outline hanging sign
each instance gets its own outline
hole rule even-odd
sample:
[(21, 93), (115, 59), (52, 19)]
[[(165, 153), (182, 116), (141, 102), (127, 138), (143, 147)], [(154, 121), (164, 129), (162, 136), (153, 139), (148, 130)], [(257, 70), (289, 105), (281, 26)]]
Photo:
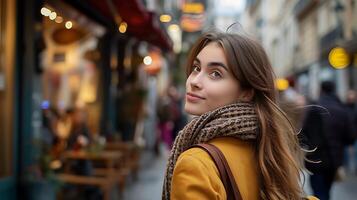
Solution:
[(343, 48), (339, 47), (335, 47), (330, 51), (328, 59), (331, 66), (335, 68), (336, 69), (342, 69), (346, 67), (350, 64), (350, 61), (348, 53)]

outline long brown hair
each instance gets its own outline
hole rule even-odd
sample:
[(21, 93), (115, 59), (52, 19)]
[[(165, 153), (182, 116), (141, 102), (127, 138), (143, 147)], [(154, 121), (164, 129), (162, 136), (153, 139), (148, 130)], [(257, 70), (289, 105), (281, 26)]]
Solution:
[(246, 36), (227, 33), (221, 33), (211, 32), (203, 35), (194, 45), (188, 58), (187, 75), (192, 71), (192, 64), (198, 53), (210, 42), (216, 42), (221, 46), (225, 53), (229, 67), (235, 77), (240, 82), (240, 87), (244, 90), (253, 90), (254, 94), (253, 101), (259, 118), (260, 128), (256, 145), (256, 155), (258, 159), (261, 187), (261, 198), (272, 200), (302, 199), (304, 194), (300, 182), (300, 173), (303, 167), (302, 162), (303, 154), (298, 141), (297, 135), (292, 124), (286, 115), (277, 104), (277, 92), (275, 88), (274, 81), (275, 77), (271, 65), (264, 49), (258, 42)]

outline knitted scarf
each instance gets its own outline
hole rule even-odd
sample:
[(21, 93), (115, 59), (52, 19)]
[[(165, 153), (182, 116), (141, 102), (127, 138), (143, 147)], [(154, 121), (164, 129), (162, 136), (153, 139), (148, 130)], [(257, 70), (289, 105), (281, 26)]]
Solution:
[(207, 142), (215, 138), (222, 137), (233, 137), (245, 140), (254, 140), (257, 138), (258, 128), (258, 119), (253, 104), (248, 102), (239, 102), (237, 103), (231, 104), (206, 113), (200, 116), (195, 118), (180, 131), (175, 141), (168, 160), (167, 168), (164, 182), (162, 198), (164, 200), (169, 200), (170, 198), (171, 182), (174, 168), (177, 160), (181, 153), (188, 149), (193, 145)]

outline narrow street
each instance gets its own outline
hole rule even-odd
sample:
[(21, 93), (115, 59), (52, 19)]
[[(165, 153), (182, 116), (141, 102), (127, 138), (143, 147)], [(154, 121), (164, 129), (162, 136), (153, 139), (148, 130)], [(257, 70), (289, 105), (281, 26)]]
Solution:
[(168, 152), (162, 153), (158, 158), (151, 152), (146, 152), (142, 153), (141, 165), (137, 181), (130, 180), (123, 195), (123, 200), (157, 200), (161, 199), (162, 188), (167, 158), (168, 156)]
[[(347, 174), (343, 181), (339, 181), (334, 183), (331, 190), (331, 200), (355, 200), (357, 196), (357, 175), (355, 174)], [(309, 182), (309, 178), (307, 176), (306, 180), (306, 184), (304, 185), (304, 189), (308, 195), (312, 194), (312, 193)]]
[(332, 200), (353, 200), (357, 199), (357, 176), (355, 175), (351, 176), (347, 176), (345, 181), (339, 182), (338, 182), (333, 185), (331, 196), (332, 196)]

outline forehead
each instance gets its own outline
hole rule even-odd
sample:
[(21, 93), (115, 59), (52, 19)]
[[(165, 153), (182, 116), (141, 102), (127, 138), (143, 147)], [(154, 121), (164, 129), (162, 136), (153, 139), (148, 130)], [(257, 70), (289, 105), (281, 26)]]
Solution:
[(210, 42), (200, 51), (196, 57), (201, 63), (216, 62), (220, 62), (226, 64), (227, 64), (227, 61), (225, 53), (221, 45), (216, 42)]

